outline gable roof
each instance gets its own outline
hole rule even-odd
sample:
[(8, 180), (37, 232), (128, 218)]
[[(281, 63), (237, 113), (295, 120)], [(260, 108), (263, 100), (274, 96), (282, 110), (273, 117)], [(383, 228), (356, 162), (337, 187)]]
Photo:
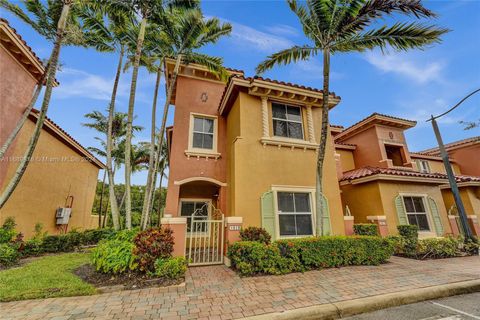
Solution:
[(364, 129), (365, 128), (377, 124), (385, 125), (403, 129), (407, 129), (411, 128), (415, 126), (417, 122), (415, 121), (392, 116), (378, 113), (375, 112), (369, 116), (361, 120), (347, 128), (335, 136), (335, 140), (339, 140), (340, 141), (352, 136)]
[[(445, 149), (448, 151), (475, 144), (480, 143), (480, 136), (475, 136), (473, 137), (472, 137), (460, 140), (445, 144)], [(438, 147), (436, 147), (417, 152), (420, 154), (435, 156), (436, 156), (440, 155), (440, 151)]]
[[(84, 157), (90, 162), (96, 166), (101, 169), (105, 169), (106, 165), (97, 158), (70, 135), (50, 118), (46, 117), (42, 129), (47, 130), (62, 142), (78, 153), (80, 155)], [(35, 124), (39, 116), (39, 110), (33, 108), (30, 114), (30, 118)]]

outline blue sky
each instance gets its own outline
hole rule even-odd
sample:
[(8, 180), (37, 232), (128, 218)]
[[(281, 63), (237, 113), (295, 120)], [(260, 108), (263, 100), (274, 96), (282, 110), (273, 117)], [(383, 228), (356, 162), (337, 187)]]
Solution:
[[(375, 112), (393, 115), (418, 121), (417, 126), (406, 132), (410, 150), (415, 151), (435, 146), (435, 139), (429, 124), (424, 122), (430, 115), (443, 112), (471, 91), (480, 87), (480, 0), (462, 1), (452, 1), (426, 1), (425, 5), (439, 14), (439, 18), (434, 22), (453, 31), (443, 37), (443, 42), (423, 51), (418, 50), (405, 53), (391, 51), (384, 55), (379, 51), (338, 55), (332, 58), (331, 90), (342, 97), (342, 101), (331, 113), (332, 123), (348, 126)], [(254, 69), (267, 55), (296, 44), (307, 44), (308, 40), (303, 35), (297, 19), (284, 1), (202, 1), (202, 8), (206, 16), (215, 16), (234, 25), (232, 35), (204, 49), (205, 53), (223, 57), (226, 66), (244, 70), (247, 75), (254, 75)], [(61, 54), (62, 70), (57, 76), (61, 84), (54, 91), (48, 115), (85, 146), (96, 146), (95, 132), (81, 125), (85, 122), (83, 115), (94, 110), (105, 110), (109, 101), (117, 59), (115, 54), (98, 53), (90, 49), (63, 47)], [(456, 111), (441, 120), (440, 125), (444, 140), (448, 142), (480, 134), (480, 129), (465, 131), (458, 121), (480, 119), (480, 94), (469, 100)], [(321, 55), (311, 60), (284, 67), (277, 67), (264, 75), (271, 78), (321, 88), (322, 84)], [(141, 69), (138, 84), (136, 104), (136, 124), (144, 126), (145, 130), (136, 136), (136, 141), (149, 140), (149, 121), (155, 76)], [(38, 35), (30, 27), (3, 10), (0, 15), (7, 19), (41, 58), (48, 58), (52, 46)], [(126, 112), (131, 75), (128, 71), (122, 75), (116, 109)], [(133, 183), (144, 184), (145, 173), (134, 174)], [(160, 91), (159, 108), (163, 106), (165, 93), (163, 85)], [(116, 181), (124, 180), (120, 171)], [(378, 24), (390, 23), (389, 19)]]

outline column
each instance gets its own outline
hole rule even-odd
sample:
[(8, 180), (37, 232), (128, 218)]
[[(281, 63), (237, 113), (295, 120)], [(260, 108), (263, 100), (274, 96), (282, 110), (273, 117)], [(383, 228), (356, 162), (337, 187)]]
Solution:
[(376, 224), (379, 232), (380, 236), (384, 237), (388, 235), (388, 227), (387, 223), (386, 216), (367, 216), (367, 220), (371, 221), (371, 223)]
[(313, 121), (312, 109), (311, 105), (307, 105), (306, 107), (307, 115), (307, 120), (308, 134), (309, 142), (314, 143), (315, 143), (315, 135)]
[(262, 124), (263, 138), (267, 138), (270, 136), (269, 132), (268, 105), (268, 99), (266, 96), (262, 96), (261, 98), (262, 110)]
[(344, 223), (345, 231), (345, 235), (348, 236), (354, 235), (354, 216), (344, 216)]
[(224, 260), (226, 265), (230, 267), (230, 262), (226, 255), (228, 250), (228, 246), (236, 242), (241, 240), (240, 237), (240, 230), (242, 229), (243, 221), (243, 217), (225, 217), (225, 223), (224, 246), (224, 253), (225, 257)]
[(455, 215), (448, 215), (449, 222), (452, 232), (453, 236), (458, 236), (460, 234), (456, 217)]
[(480, 237), (480, 227), (478, 219), (479, 218), (475, 215), (468, 215), (467, 218), (470, 228), (473, 234), (474, 235), (478, 237), (479, 235)]
[(172, 255), (174, 257), (185, 256), (186, 248), (186, 235), (187, 229), (186, 227), (187, 223), (187, 219), (184, 217), (173, 217), (167, 213), (164, 218), (161, 219), (161, 224), (163, 228), (170, 228), (173, 232), (174, 243), (174, 247)]

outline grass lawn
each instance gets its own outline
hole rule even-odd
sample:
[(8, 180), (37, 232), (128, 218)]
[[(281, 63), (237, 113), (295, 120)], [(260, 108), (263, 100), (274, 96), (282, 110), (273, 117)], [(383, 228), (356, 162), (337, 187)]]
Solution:
[(63, 254), (41, 257), (21, 267), (0, 271), (0, 301), (7, 301), (66, 296), (89, 295), (94, 294), (96, 291), (93, 286), (83, 281), (72, 273), (74, 269), (88, 262), (89, 262), (89, 253), (68, 253)]

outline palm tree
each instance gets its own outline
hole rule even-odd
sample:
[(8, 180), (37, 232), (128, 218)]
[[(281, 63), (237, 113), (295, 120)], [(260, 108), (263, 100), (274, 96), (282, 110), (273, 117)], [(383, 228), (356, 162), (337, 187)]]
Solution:
[(11, 12), (48, 40), (54, 42), (54, 45), (49, 60), (48, 68), (46, 71), (46, 81), (44, 97), (39, 113), (35, 128), (29, 142), (26, 150), (13, 176), (3, 192), (0, 196), (0, 210), (12, 194), (20, 181), (28, 165), (37, 144), (50, 102), (62, 44), (85, 45), (83, 32), (79, 23), (74, 14), (70, 14), (72, 4), (72, 0), (54, 1), (48, 1), (46, 5), (39, 0), (23, 0), (26, 12), (16, 5), (8, 2), (5, 0), (0, 0), (0, 7), (1, 7)]
[[(161, 163), (160, 158), (164, 145), (164, 138), (167, 118), (171, 99), (176, 82), (179, 68), (182, 63), (197, 63), (205, 66), (221, 78), (226, 78), (226, 72), (222, 65), (222, 59), (217, 57), (212, 57), (196, 51), (207, 44), (216, 43), (222, 36), (230, 34), (232, 27), (229, 23), (225, 23), (221, 24), (217, 18), (205, 19), (201, 11), (197, 9), (180, 10), (176, 8), (171, 8), (161, 17), (158, 35), (158, 43), (162, 43), (163, 57), (171, 56), (176, 58), (173, 74), (167, 86), (168, 88), (167, 95), (163, 111), (162, 122), (157, 139), (158, 147), (155, 165), (152, 172), (152, 175), (157, 172)], [(154, 179), (152, 178), (144, 197), (150, 197), (143, 202), (149, 206), (144, 211), (146, 216), (142, 216), (142, 229), (146, 228), (149, 215), (151, 211), (151, 199)]]
[(403, 14), (417, 18), (435, 18), (435, 13), (424, 7), (419, 0), (386, 0), (380, 1), (368, 0), (307, 0), (305, 5), (298, 5), (296, 0), (288, 0), (289, 7), (298, 17), (303, 28), (305, 35), (313, 44), (293, 47), (271, 55), (264, 61), (258, 65), (256, 70), (259, 75), (277, 65), (284, 65), (294, 62), (306, 60), (319, 54), (323, 53), (323, 92), (321, 134), (318, 153), (316, 171), (316, 194), (315, 201), (317, 215), (316, 224), (317, 235), (323, 235), (322, 225), (323, 213), (324, 208), (321, 204), (323, 169), (328, 131), (329, 115), (329, 90), (330, 56), (336, 53), (361, 52), (379, 47), (382, 51), (388, 47), (398, 50), (421, 49), (430, 44), (440, 42), (440, 36), (449, 30), (431, 25), (426, 25), (418, 23), (403, 23), (397, 22), (390, 26), (385, 25), (380, 27), (367, 28), (382, 18), (397, 13)]

